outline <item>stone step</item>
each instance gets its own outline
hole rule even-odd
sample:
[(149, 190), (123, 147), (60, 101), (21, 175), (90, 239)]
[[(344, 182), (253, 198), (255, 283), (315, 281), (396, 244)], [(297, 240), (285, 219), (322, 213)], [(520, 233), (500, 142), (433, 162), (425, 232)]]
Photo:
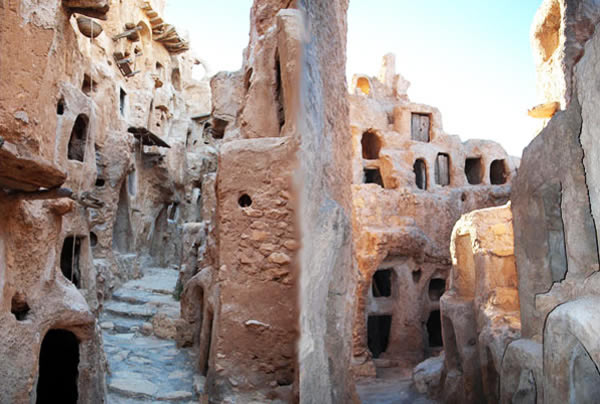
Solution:
[(164, 268), (149, 268), (145, 270), (143, 278), (131, 280), (123, 284), (122, 288), (142, 290), (153, 293), (158, 293), (166, 295), (172, 295), (175, 289), (175, 288), (179, 274), (176, 270)]
[(114, 301), (108, 301), (104, 306), (105, 312), (115, 315), (119, 316), (142, 319), (149, 320), (156, 314), (157, 310), (156, 306), (146, 305), (140, 305)]
[(161, 293), (153, 293), (145, 290), (125, 287), (121, 287), (113, 293), (112, 298), (116, 301), (139, 305), (150, 303), (157, 306), (164, 305), (170, 305), (177, 306), (178, 302), (174, 300), (172, 296)]
[[(100, 320), (101, 328), (109, 332), (114, 333), (128, 333), (137, 332), (142, 329), (142, 325), (148, 320), (138, 318), (124, 317), (117, 315), (110, 314), (105, 312), (101, 315)], [(109, 326), (112, 324), (112, 327)]]

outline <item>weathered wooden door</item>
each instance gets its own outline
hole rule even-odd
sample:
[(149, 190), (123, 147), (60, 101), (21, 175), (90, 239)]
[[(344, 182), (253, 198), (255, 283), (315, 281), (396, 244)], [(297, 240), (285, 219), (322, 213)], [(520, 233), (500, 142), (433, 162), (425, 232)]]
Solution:
[(430, 138), (430, 115), (425, 114), (412, 113), (411, 134), (411, 138), (416, 141), (429, 142)]

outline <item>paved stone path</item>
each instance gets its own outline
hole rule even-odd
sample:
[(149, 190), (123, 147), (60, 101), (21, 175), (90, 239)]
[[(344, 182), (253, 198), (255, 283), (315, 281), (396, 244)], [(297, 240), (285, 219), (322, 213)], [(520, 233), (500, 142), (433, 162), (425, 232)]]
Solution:
[(395, 369), (378, 369), (377, 374), (377, 378), (361, 379), (357, 380), (357, 391), (363, 404), (437, 404), (438, 402), (430, 399), (418, 393), (412, 386), (412, 381), (408, 375), (411, 370), (401, 369)]
[[(113, 299), (106, 302), (100, 319), (103, 330), (104, 347), (107, 357), (109, 368), (107, 379), (109, 404), (132, 404), (157, 402), (183, 404), (198, 402), (198, 394), (203, 390), (203, 377), (194, 376), (194, 357), (191, 349), (178, 349), (173, 340), (157, 338), (157, 335), (165, 336), (174, 330), (169, 330), (170, 322), (179, 316), (179, 303), (172, 298), (178, 274), (176, 270), (160, 268), (150, 268), (145, 271), (144, 276), (140, 279), (128, 281), (113, 294)], [(166, 319), (166, 326), (155, 329), (152, 326), (152, 320), (156, 315)]]

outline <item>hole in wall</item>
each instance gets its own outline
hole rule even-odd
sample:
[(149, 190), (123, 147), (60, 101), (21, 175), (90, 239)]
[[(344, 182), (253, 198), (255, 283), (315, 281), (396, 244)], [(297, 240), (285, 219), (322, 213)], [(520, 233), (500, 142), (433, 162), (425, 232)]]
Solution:
[(276, 50), (275, 57), (275, 72), (276, 78), (275, 95), (275, 99), (277, 103), (277, 113), (280, 132), (283, 127), (285, 123), (285, 117), (284, 100), (282, 82), (281, 66), (280, 61), (279, 54), (279, 50)]
[(413, 166), (413, 171), (415, 175), (415, 183), (417, 187), (422, 190), (427, 190), (427, 171), (425, 161), (422, 159), (417, 159)]
[(246, 92), (248, 92), (250, 88), (251, 84), (251, 81), (253, 73), (253, 68), (249, 68), (246, 72), (244, 76), (244, 87)]
[(98, 240), (97, 236), (94, 232), (90, 232), (90, 246), (93, 247), (91, 248), (96, 247)]
[(433, 310), (430, 314), (426, 324), (428, 336), (429, 347), (441, 347), (443, 344), (442, 338), (441, 323), (441, 316), (439, 310)]
[(411, 139), (417, 141), (425, 142), (429, 142), (430, 140), (431, 119), (429, 114), (411, 113)]
[(68, 146), (68, 159), (83, 162), (85, 155), (85, 147), (88, 134), (88, 127), (89, 121), (88, 117), (84, 114), (77, 115), (77, 117), (73, 126)]
[(97, 178), (95, 184), (96, 187), (104, 187), (105, 183), (105, 180), (101, 178)]
[(467, 196), (464, 192), (462, 193), (461, 194), (461, 201), (464, 202), (467, 200)]
[(392, 317), (391, 315), (372, 315), (368, 317), (367, 323), (368, 343), (368, 347), (374, 358), (379, 358), (379, 356), (387, 350), (388, 346), (391, 327)]
[(57, 115), (63, 115), (65, 110), (65, 103), (64, 98), (61, 97), (58, 102), (57, 105)]
[(382, 177), (379, 168), (365, 168), (364, 170), (364, 174), (363, 183), (368, 184), (376, 184), (382, 187), (384, 187), (384, 185)]
[(84, 78), (83, 80), (81, 89), (83, 93), (89, 96), (92, 91), (95, 92), (97, 88), (97, 83), (91, 79), (90, 75), (86, 74), (84, 74)]
[(121, 116), (125, 116), (126, 108), (127, 94), (123, 88), (120, 88), (119, 95), (119, 109)]
[(468, 183), (472, 185), (480, 184), (482, 181), (483, 173), (483, 169), (482, 162), (480, 156), (475, 158), (467, 158), (465, 162), (465, 174), (467, 178)]
[(69, 331), (57, 329), (48, 331), (42, 342), (39, 359), (39, 373), (37, 387), (37, 404), (52, 404), (56, 403), (67, 404), (76, 404), (78, 400), (78, 376), (79, 354), (79, 342), (76, 336)]
[(80, 288), (80, 281), (81, 277), (80, 266), (80, 256), (83, 237), (77, 236), (69, 236), (64, 239), (61, 255), (60, 263), (61, 271), (65, 278), (72, 282), (77, 288)]
[(214, 139), (223, 139), (224, 137), (225, 132), (228, 125), (228, 121), (213, 117), (213, 125), (209, 126), (209, 130), (211, 134)]
[(435, 180), (437, 185), (446, 186), (450, 184), (450, 172), (449, 159), (449, 155), (444, 153), (439, 153), (436, 158), (435, 171)]
[(392, 269), (387, 269), (383, 270), (378, 270), (374, 273), (372, 281), (372, 289), (373, 297), (387, 297), (391, 296), (392, 290)]
[(239, 197), (238, 202), (239, 206), (243, 208), (248, 207), (249, 207), (252, 205), (252, 201), (251, 197), (247, 194), (243, 194)]
[(362, 149), (362, 155), (363, 159), (368, 159), (370, 160), (379, 159), (379, 155), (381, 148), (381, 140), (378, 135), (372, 132), (368, 131), (363, 133), (361, 141)]
[(177, 220), (178, 216), (179, 203), (178, 202), (174, 202), (169, 206), (168, 211), (169, 209), (168, 219), (172, 221), (173, 221)]
[(445, 291), (446, 284), (446, 280), (437, 278), (435, 279), (431, 279), (429, 283), (429, 288), (428, 293), (431, 301), (439, 301), (441, 297)]
[(22, 321), (26, 320), (27, 315), (30, 310), (25, 294), (20, 292), (16, 292), (13, 296), (11, 300), (11, 312), (15, 317), (18, 321)]
[(416, 269), (418, 270), (412, 271), (412, 278), (414, 283), (419, 283), (422, 276), (422, 270), (420, 269)]
[(359, 77), (357, 80), (356, 86), (363, 94), (368, 95), (370, 94), (371, 89), (369, 81), (366, 77)]
[(494, 185), (498, 185), (505, 184), (508, 176), (506, 168), (505, 160), (493, 160), (490, 166), (490, 183)]

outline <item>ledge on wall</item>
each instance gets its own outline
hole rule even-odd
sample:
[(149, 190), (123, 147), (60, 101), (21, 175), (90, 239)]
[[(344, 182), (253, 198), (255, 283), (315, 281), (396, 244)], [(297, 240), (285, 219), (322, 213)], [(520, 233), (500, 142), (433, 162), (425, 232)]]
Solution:
[(67, 178), (67, 174), (51, 163), (40, 157), (30, 155), (20, 150), (14, 144), (4, 141), (0, 136), (0, 188), (24, 191), (35, 191), (41, 188), (50, 189), (61, 186)]

